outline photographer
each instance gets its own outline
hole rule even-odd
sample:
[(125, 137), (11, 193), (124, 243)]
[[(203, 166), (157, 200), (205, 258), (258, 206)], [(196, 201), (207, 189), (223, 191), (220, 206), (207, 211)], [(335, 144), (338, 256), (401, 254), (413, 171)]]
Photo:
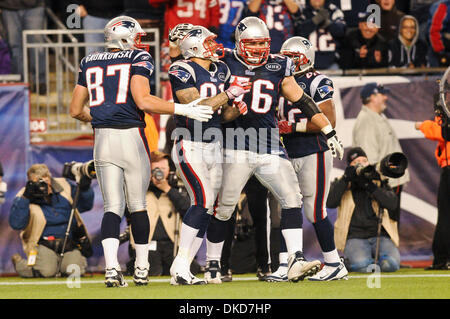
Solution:
[(349, 150), (347, 157), (348, 166), (343, 176), (332, 183), (327, 201), (327, 207), (338, 208), (338, 214), (335, 226), (335, 241), (337, 249), (343, 252), (348, 261), (347, 267), (350, 271), (367, 272), (367, 267), (374, 263), (374, 254), (378, 232), (378, 220), (379, 204), (383, 209), (383, 215), (380, 235), (379, 265), (382, 272), (392, 272), (398, 270), (400, 266), (400, 255), (398, 250), (399, 240), (397, 222), (390, 212), (396, 208), (398, 199), (385, 181), (379, 181), (368, 179), (362, 174), (358, 173), (362, 167), (368, 167), (369, 163), (365, 153), (359, 146)]
[(441, 168), (441, 174), (437, 197), (438, 217), (432, 244), (432, 248), (434, 259), (432, 265), (426, 270), (450, 270), (450, 237), (447, 233), (450, 228), (450, 168), (449, 164), (450, 156), (450, 137), (449, 120), (446, 116), (439, 103), (439, 94), (435, 98), (435, 108), (436, 116), (434, 121), (428, 120), (421, 122), (416, 122), (415, 128), (421, 131), (427, 139), (438, 142), (435, 153), (438, 164)]
[[(89, 252), (81, 251), (78, 247), (86, 247), (87, 233), (80, 216), (78, 212), (84, 212), (93, 208), (94, 192), (90, 187), (91, 179), (85, 176), (81, 177), (79, 188), (80, 192), (77, 208), (66, 245), (63, 260), (59, 260), (65, 236), (72, 210), (72, 202), (77, 188), (65, 178), (53, 178), (46, 164), (33, 164), (27, 171), (28, 180), (26, 186), (20, 190), (13, 202), (10, 212), (9, 219), (10, 226), (16, 230), (21, 230), (20, 235), (24, 251), (28, 260), (24, 260), (19, 254), (12, 255), (12, 261), (17, 272), (22, 277), (54, 277), (60, 272), (67, 275), (66, 270), (68, 265), (75, 264), (79, 266), (81, 276), (85, 273), (87, 263), (84, 254), (89, 256)], [(61, 268), (57, 269), (60, 261)]]
[[(169, 270), (174, 257), (174, 245), (178, 245), (178, 234), (182, 217), (190, 206), (190, 199), (184, 187), (179, 186), (174, 173), (175, 169), (169, 155), (158, 151), (155, 151), (150, 154), (152, 175), (150, 185), (146, 196), (147, 206), (147, 210), (150, 222), (149, 249), (149, 261), (150, 265), (149, 274), (151, 276), (170, 275)], [(130, 243), (134, 247), (134, 241), (131, 233)], [(129, 263), (134, 262), (133, 258)]]

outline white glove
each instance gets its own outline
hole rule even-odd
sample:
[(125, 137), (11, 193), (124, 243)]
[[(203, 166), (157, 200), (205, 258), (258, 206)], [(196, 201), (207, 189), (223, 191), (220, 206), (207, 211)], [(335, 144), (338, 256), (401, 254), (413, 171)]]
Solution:
[(169, 36), (168, 34), (169, 40), (174, 45), (178, 46), (179, 42), (187, 33), (190, 30), (195, 26), (189, 23), (181, 23), (177, 25), (174, 28), (169, 30)]
[(336, 130), (332, 129), (331, 125), (327, 125), (326, 127), (322, 128), (322, 131), (325, 135), (327, 139), (327, 144), (330, 149), (332, 153), (333, 157), (335, 157), (338, 155), (339, 159), (342, 160), (344, 153), (344, 148), (342, 143), (339, 139), (336, 134)]
[(240, 79), (236, 76), (231, 84), (230, 82), (230, 86), (225, 92), (230, 100), (234, 99), (243, 94), (250, 92), (252, 84), (248, 79)]
[(211, 107), (207, 105), (198, 105), (199, 102), (205, 98), (199, 98), (187, 104), (181, 104), (175, 103), (174, 114), (185, 116), (201, 122), (205, 122), (212, 118), (213, 111)]

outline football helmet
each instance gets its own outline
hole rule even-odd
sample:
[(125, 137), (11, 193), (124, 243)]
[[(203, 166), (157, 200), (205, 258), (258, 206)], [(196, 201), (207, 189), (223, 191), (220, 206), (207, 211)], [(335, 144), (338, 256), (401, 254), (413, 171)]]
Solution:
[(195, 26), (186, 33), (179, 43), (179, 48), (184, 58), (187, 59), (194, 57), (216, 61), (224, 56), (224, 50), (223, 45), (216, 42), (217, 35), (213, 33), (206, 28), (202, 26)]
[(110, 49), (113, 48), (117, 48), (121, 50), (138, 49), (143, 49), (147, 51), (149, 50), (149, 45), (141, 44), (141, 37), (146, 35), (138, 22), (134, 19), (130, 17), (126, 16), (120, 16), (110, 20), (104, 28), (105, 38), (106, 47)]
[(236, 27), (235, 34), (236, 43), (235, 44), (238, 55), (249, 65), (256, 66), (263, 65), (267, 61), (270, 51), (270, 44), (271, 40), (268, 28), (264, 21), (256, 17), (247, 17), (240, 21)]
[(296, 67), (293, 73), (294, 75), (301, 74), (305, 73), (311, 70), (314, 66), (315, 55), (315, 51), (312, 45), (309, 40), (303, 37), (295, 36), (285, 41), (282, 45), (280, 52), (283, 55), (290, 57), (293, 61)]

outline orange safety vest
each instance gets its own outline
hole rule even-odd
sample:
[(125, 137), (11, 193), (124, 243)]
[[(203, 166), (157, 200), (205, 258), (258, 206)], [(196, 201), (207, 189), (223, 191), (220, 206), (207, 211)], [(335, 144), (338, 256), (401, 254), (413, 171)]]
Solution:
[(437, 116), (434, 121), (428, 120), (425, 121), (421, 124), (420, 129), (423, 133), (426, 138), (438, 142), (437, 147), (435, 151), (435, 156), (437, 160), (439, 166), (443, 168), (449, 165), (450, 161), (450, 142), (445, 142), (442, 136), (441, 119)]

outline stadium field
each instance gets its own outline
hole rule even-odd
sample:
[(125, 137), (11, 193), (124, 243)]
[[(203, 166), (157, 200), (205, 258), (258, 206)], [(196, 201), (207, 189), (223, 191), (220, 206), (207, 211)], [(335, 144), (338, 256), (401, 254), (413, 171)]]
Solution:
[(421, 269), (402, 269), (394, 273), (386, 274), (369, 274), (351, 273), (348, 280), (329, 282), (314, 282), (304, 281), (296, 283), (268, 283), (258, 281), (254, 274), (238, 275), (233, 276), (233, 281), (219, 285), (187, 286), (170, 286), (168, 277), (150, 277), (150, 282), (148, 286), (135, 287), (131, 277), (126, 277), (129, 286), (125, 288), (105, 288), (102, 275), (95, 275), (91, 277), (83, 277), (78, 281), (71, 278), (36, 279), (24, 279), (16, 277), (6, 277), (0, 278), (0, 299), (167, 299), (302, 299), (450, 299), (450, 271), (425, 271)]

